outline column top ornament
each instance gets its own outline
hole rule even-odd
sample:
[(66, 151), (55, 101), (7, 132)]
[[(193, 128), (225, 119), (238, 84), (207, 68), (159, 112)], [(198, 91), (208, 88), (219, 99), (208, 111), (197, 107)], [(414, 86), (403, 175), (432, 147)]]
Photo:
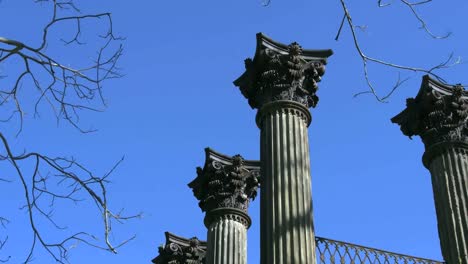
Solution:
[(239, 154), (231, 157), (226, 155), (221, 154), (209, 148), (205, 148), (206, 158), (204, 168), (197, 167), (197, 177), (187, 185), (192, 188), (195, 196), (199, 201), (199, 205), (202, 211), (209, 213), (211, 211), (222, 208), (231, 208), (240, 210), (243, 212), (247, 212), (250, 199), (255, 199), (257, 193), (257, 189), (259, 185), (260, 167), (259, 161), (245, 160)]
[(151, 261), (156, 264), (164, 264), (183, 263), (200, 264), (205, 263), (205, 257), (207, 245), (206, 241), (201, 241), (194, 237), (189, 239), (178, 236), (168, 232), (165, 232), (166, 240), (165, 246), (159, 246), (159, 255)]
[(303, 49), (298, 43), (294, 42), (288, 45), (277, 42), (259, 32), (257, 35), (257, 42), (255, 55), (253, 59), (249, 58), (245, 60), (245, 66), (246, 70), (238, 79), (234, 81), (235, 86), (239, 87), (243, 95), (248, 99), (249, 105), (253, 108), (260, 109), (265, 104), (273, 101), (282, 100), (290, 100), (298, 102), (302, 104), (307, 108), (316, 106), (319, 100), (316, 94), (321, 77), (325, 72), (325, 67), (327, 60), (333, 53), (332, 49), (316, 50)]
[(468, 143), (468, 128), (467, 124), (468, 116), (468, 92), (460, 85), (450, 85), (444, 84), (426, 75), (423, 78), (420, 90), (415, 98), (408, 98), (406, 102), (406, 108), (402, 112), (391, 119), (392, 122), (398, 124), (403, 134), (411, 138), (414, 135), (420, 136), (426, 147), (427, 148), (437, 143), (446, 142), (461, 142)]

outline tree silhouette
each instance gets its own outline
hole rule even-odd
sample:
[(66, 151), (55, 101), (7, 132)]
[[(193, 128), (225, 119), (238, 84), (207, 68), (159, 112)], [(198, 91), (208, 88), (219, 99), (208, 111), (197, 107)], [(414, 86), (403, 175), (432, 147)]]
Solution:
[[(85, 14), (75, 4), (73, 0), (35, 0), (33, 4), (50, 11), (50, 16), (43, 26), (39, 39), (32, 43), (0, 36), (0, 65), (7, 69), (0, 73), (0, 116), (4, 125), (0, 131), (0, 161), (13, 168), (13, 175), (0, 174), (0, 185), (12, 184), (22, 186), (25, 205), (20, 209), (26, 211), (32, 238), (30, 246), (24, 257), (23, 264), (33, 260), (33, 254), (38, 247), (42, 247), (57, 263), (68, 263), (68, 250), (78, 243), (82, 243), (111, 252), (116, 253), (116, 249), (134, 238), (130, 237), (116, 244), (111, 243), (112, 223), (125, 221), (140, 215), (127, 215), (110, 210), (106, 186), (110, 176), (122, 161), (118, 161), (105, 175), (98, 175), (73, 158), (63, 156), (53, 157), (37, 152), (17, 152), (8, 142), (6, 130), (13, 130), (17, 137), (21, 137), (26, 113), (33, 112), (33, 117), (39, 117), (43, 104), (49, 108), (48, 114), (53, 113), (58, 123), (64, 121), (84, 134), (96, 131), (92, 129), (84, 129), (80, 123), (80, 115), (85, 111), (102, 111), (106, 106), (103, 94), (103, 84), (106, 80), (122, 77), (117, 64), (123, 52), (122, 44), (124, 39), (114, 34), (111, 13)], [(59, 200), (73, 204), (78, 203), (85, 199), (93, 201), (99, 212), (98, 216), (102, 219), (103, 238), (99, 241), (97, 236), (83, 231), (64, 236), (58, 240), (49, 236), (47, 229), (43, 226), (44, 220), (59, 230), (67, 228), (56, 222), (54, 215), (58, 209), (56, 205)], [(0, 231), (0, 262), (8, 262), (11, 258), (4, 249), (9, 237)], [(7, 229), (11, 219), (2, 210), (0, 217), (1, 229)], [(91, 56), (84, 54), (72, 56), (76, 50), (90, 51)], [(58, 51), (58, 40), (66, 52)]]

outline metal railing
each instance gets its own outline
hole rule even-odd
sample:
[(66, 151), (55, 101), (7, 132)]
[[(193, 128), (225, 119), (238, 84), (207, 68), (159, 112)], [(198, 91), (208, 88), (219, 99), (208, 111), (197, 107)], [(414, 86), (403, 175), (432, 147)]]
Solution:
[(316, 241), (317, 263), (320, 264), (392, 264), (443, 264), (444, 262), (410, 256), (386, 251), (363, 246), (353, 244), (335, 240), (318, 237), (316, 237)]

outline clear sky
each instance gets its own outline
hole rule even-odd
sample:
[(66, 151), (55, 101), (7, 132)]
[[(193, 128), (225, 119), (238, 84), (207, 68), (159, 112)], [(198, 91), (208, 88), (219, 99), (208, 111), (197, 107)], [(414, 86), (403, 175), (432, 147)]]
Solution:
[[(206, 238), (203, 215), (187, 184), (196, 176), (195, 168), (204, 164), (204, 147), (210, 147), (227, 155), (241, 154), (247, 159), (259, 159), (259, 130), (255, 124), (255, 112), (232, 83), (244, 70), (244, 59), (255, 55), (255, 33), (262, 32), (276, 40), (287, 44), (294, 41), (309, 49), (332, 48), (335, 53), (330, 59), (318, 93), (320, 100), (317, 108), (312, 110), (313, 121), (309, 129), (315, 229), (318, 236), (330, 238), (427, 258), (441, 259), (429, 172), (422, 166), (423, 145), (418, 137), (410, 140), (402, 135), (398, 126), (391, 124), (390, 119), (405, 107), (405, 99), (416, 95), (421, 81), (421, 73), (400, 71), (402, 78), (411, 78), (385, 103), (380, 103), (367, 94), (353, 99), (354, 94), (367, 89), (360, 60), (353, 46), (349, 28), (344, 28), (339, 41), (334, 40), (343, 12), (339, 1), (275, 0), (265, 8), (260, 0), (208, 1), (128, 1), (116, 0), (76, 1), (83, 13), (112, 12), (116, 33), (126, 37), (123, 56), (119, 64), (125, 77), (105, 83), (105, 95), (108, 105), (105, 113), (83, 113), (81, 124), (99, 129), (96, 133), (83, 135), (64, 122), (57, 126), (46, 105), (42, 106), (43, 115), (35, 119), (28, 114), (23, 133), (16, 139), (14, 124), (0, 123), (0, 130), (8, 136), (14, 152), (41, 151), (51, 156), (73, 156), (102, 175), (124, 155), (125, 161), (114, 173), (109, 186), (110, 206), (116, 210), (123, 208), (129, 213), (143, 212), (143, 218), (113, 227), (115, 243), (136, 234), (136, 239), (119, 250), (119, 254), (114, 255), (79, 244), (70, 253), (70, 263), (147, 263), (158, 254), (156, 248), (164, 242), (164, 232), (169, 231), (182, 236)], [(435, 34), (453, 33), (449, 39), (433, 40), (423, 31), (410, 10), (397, 1), (387, 8), (377, 8), (377, 1), (350, 1), (349, 8), (356, 25), (366, 26), (365, 31), (357, 30), (362, 46), (369, 55), (402, 64), (428, 68), (443, 61), (451, 54), (468, 59), (466, 17), (468, 2), (460, 0), (434, 2), (418, 9)], [(0, 253), (0, 258), (11, 255), (11, 263), (21, 263), (32, 241), (25, 211), (18, 210), (24, 203), (21, 184), (15, 180), (8, 184), (0, 182), (1, 214), (12, 220), (5, 230), (0, 228), (0, 235), (9, 235), (9, 242)], [(0, 36), (37, 44), (48, 8), (27, 0), (2, 0), (0, 4)], [(86, 201), (75, 206), (59, 204), (54, 214), (58, 222), (69, 227), (65, 232), (85, 230), (101, 235), (101, 219), (92, 202)], [(259, 201), (255, 200), (249, 209), (253, 224), (248, 233), (248, 263), (259, 263)], [(370, 76), (382, 95), (394, 85), (399, 71), (378, 66), (370, 66)], [(449, 83), (466, 83), (467, 64), (462, 64), (440, 72)], [(78, 62), (83, 55), (68, 47), (59, 56)], [(35, 255), (35, 263), (54, 263), (40, 248)], [(53, 240), (58, 233), (45, 221), (42, 228)], [(26, 80), (22, 86), (26, 99), (34, 89)], [(58, 39), (72, 29), (64, 27), (53, 33)], [(0, 65), (3, 71), (14, 69), (15, 63)]]

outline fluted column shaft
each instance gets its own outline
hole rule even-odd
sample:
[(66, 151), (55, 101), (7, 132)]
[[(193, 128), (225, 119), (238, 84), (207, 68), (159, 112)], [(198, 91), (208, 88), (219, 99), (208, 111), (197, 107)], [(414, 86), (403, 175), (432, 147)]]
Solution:
[(425, 146), (425, 152), (423, 158), (423, 163), (429, 170), (431, 174), (441, 248), (444, 259), (448, 264), (468, 264), (468, 173), (468, 92), (460, 85), (449, 85), (430, 78), (429, 76), (424, 76), (419, 92), (415, 98), (408, 98), (406, 102), (406, 109), (392, 118), (392, 122), (398, 124), (404, 135), (411, 137), (415, 135), (420, 136)]
[(468, 264), (468, 159), (468, 145), (465, 143), (450, 143), (444, 142), (433, 146), (428, 149), (424, 156), (424, 163), (431, 173), (435, 204), (438, 223), (438, 229), (442, 252), (444, 258), (447, 263)]
[[(247, 264), (247, 229), (251, 219), (246, 218), (245, 215), (238, 215), (231, 210), (217, 216), (208, 226), (206, 264)], [(248, 219), (249, 222), (245, 222)]]
[(311, 121), (311, 117), (308, 109), (298, 103), (290, 101), (277, 101), (266, 105), (260, 110), (257, 116), (257, 122), (261, 130), (261, 151), (260, 155), (262, 176), (261, 187), (261, 264), (309, 264), (316, 263), (314, 231), (312, 215), (312, 205), (308, 134), (307, 128)]
[(259, 33), (257, 37), (257, 46), (254, 59), (245, 59), (246, 70), (234, 83), (248, 100), (249, 105), (253, 108), (258, 110), (256, 121), (261, 131), (261, 152), (260, 156), (262, 181), (261, 190), (261, 264), (312, 264), (316, 262), (315, 255), (315, 241), (312, 214), (311, 186), (308, 136), (307, 128), (311, 121), (311, 115), (308, 109), (316, 107), (319, 99), (317, 95), (318, 85), (324, 75), (327, 59), (333, 54), (332, 50), (314, 50), (304, 49), (296, 42), (287, 45), (274, 41)]

